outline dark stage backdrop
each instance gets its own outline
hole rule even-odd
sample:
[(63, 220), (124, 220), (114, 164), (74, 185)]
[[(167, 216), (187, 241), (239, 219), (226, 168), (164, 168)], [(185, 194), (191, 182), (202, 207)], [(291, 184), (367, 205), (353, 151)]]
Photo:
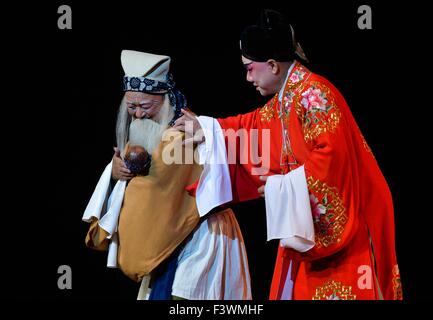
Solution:
[[(245, 73), (241, 64), (238, 39), (243, 27), (256, 21), (261, 8), (275, 8), (287, 14), (310, 61), (309, 68), (331, 80), (343, 93), (391, 188), (395, 205), (397, 250), (405, 298), (413, 300), (431, 298), (431, 282), (425, 257), (429, 239), (430, 205), (426, 204), (428, 196), (419, 183), (427, 177), (428, 169), (420, 162), (424, 155), (418, 144), (429, 128), (423, 122), (427, 114), (421, 111), (430, 106), (432, 102), (414, 103), (414, 97), (425, 93), (415, 91), (420, 82), (416, 75), (423, 67), (422, 51), (417, 46), (423, 34), (413, 30), (416, 24), (426, 22), (415, 15), (423, 11), (415, 4), (402, 6), (373, 1), (290, 1), (262, 4), (246, 3), (242, 6), (228, 3), (199, 1), (186, 5), (165, 3), (151, 4), (147, 1), (108, 1), (96, 3), (67, 1), (35, 4), (3, 10), (2, 14), (12, 19), (3, 27), (5, 46), (2, 50), (7, 56), (2, 66), (10, 100), (4, 108), (4, 173), (8, 182), (4, 200), (9, 204), (4, 214), (4, 280), (10, 298), (52, 298), (59, 299), (104, 298), (134, 300), (139, 286), (119, 271), (105, 268), (107, 254), (92, 251), (83, 245), (88, 225), (81, 221), (82, 214), (103, 169), (112, 157), (116, 114), (122, 96), (120, 55), (121, 49), (130, 49), (172, 56), (172, 69), (177, 83), (187, 96), (190, 108), (198, 114), (221, 117), (248, 112), (266, 102), (245, 79)], [(234, 206), (246, 243), (252, 279), (253, 292), (255, 299), (267, 299), (276, 251), (276, 242), (266, 243), (264, 201), (258, 200)], [(359, 5), (370, 4), (373, 14), (373, 30), (360, 30), (357, 25)], [(72, 7), (72, 30), (61, 30), (57, 28), (58, 8), (63, 3)], [(72, 290), (60, 290), (57, 285), (59, 265), (69, 265), (72, 269)]]

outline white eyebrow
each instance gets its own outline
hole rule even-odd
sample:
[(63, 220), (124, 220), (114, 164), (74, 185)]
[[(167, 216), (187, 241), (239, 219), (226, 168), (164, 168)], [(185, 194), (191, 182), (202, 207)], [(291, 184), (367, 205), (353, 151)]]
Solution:
[[(140, 100), (139, 105), (146, 104), (154, 102), (158, 102), (156, 101), (153, 100), (149, 101), (141, 101)], [(126, 100), (126, 103), (135, 104), (135, 103), (134, 101), (130, 101)]]

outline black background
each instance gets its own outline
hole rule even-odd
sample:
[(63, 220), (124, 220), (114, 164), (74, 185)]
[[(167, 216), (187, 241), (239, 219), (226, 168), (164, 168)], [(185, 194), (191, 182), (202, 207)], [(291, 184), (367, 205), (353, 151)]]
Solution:
[[(4, 45), (3, 69), (6, 86), (3, 114), (4, 175), (6, 184), (3, 235), (3, 275), (9, 297), (15, 299), (135, 299), (139, 287), (119, 271), (105, 268), (106, 255), (86, 249), (84, 239), (88, 225), (81, 221), (82, 214), (103, 169), (112, 157), (116, 114), (122, 96), (120, 54), (123, 48), (172, 56), (172, 69), (177, 85), (187, 96), (190, 108), (198, 114), (222, 117), (250, 111), (266, 102), (246, 81), (240, 58), (238, 38), (243, 27), (256, 21), (261, 8), (276, 8), (288, 16), (310, 61), (308, 68), (326, 77), (338, 87), (345, 97), (391, 188), (395, 205), (396, 245), (405, 298), (410, 301), (432, 299), (429, 260), (431, 208), (428, 191), (421, 183), (429, 181), (428, 109), (431, 105), (428, 89), (423, 88), (421, 75), (427, 73), (427, 60), (421, 46), (428, 37), (428, 19), (421, 17), (426, 11), (414, 2), (402, 4), (372, 1), (295, 1), (238, 4), (218, 2), (198, 2), (191, 4), (150, 3), (146, 1), (92, 2), (65, 1), (40, 4), (24, 4), (2, 9), (2, 29)], [(234, 206), (246, 242), (251, 272), (254, 298), (267, 300), (274, 262), (276, 243), (266, 243), (265, 232), (264, 201), (254, 201)], [(358, 6), (369, 4), (373, 12), (373, 30), (361, 30), (357, 28)], [(72, 269), (72, 290), (58, 290), (57, 267), (68, 264)], [(72, 30), (59, 30), (57, 9), (63, 3), (72, 7)]]

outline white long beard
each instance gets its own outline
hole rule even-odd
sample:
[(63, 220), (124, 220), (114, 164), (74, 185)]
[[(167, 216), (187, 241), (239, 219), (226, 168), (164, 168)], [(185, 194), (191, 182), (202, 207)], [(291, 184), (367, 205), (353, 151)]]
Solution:
[(145, 148), (147, 152), (151, 154), (158, 146), (161, 140), (163, 133), (167, 128), (168, 124), (173, 117), (175, 113), (169, 103), (169, 99), (166, 98), (160, 110), (156, 116), (152, 119), (136, 119), (131, 122), (129, 130), (129, 141), (131, 145), (139, 145)]

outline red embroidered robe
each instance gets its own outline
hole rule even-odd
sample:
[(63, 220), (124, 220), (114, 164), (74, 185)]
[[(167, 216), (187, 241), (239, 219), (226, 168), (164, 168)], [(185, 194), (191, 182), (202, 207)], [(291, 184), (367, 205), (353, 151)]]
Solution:
[[(393, 204), (388, 186), (369, 147), (359, 129), (342, 95), (329, 81), (311, 72), (296, 61), (285, 85), (281, 106), (277, 94), (263, 107), (249, 113), (218, 120), (223, 129), (258, 129), (258, 150), (261, 150), (262, 140), (261, 130), (270, 128), (270, 174), (284, 174), (304, 164), (315, 230), (315, 246), (303, 254), (288, 248), (279, 247), (271, 287), (270, 299), (280, 299), (291, 260), (292, 264), (292, 276), (294, 280), (293, 299), (403, 299), (395, 250)], [(258, 175), (252, 175), (252, 169), (259, 166), (252, 163), (240, 163), (239, 157), (249, 152), (248, 147), (237, 144), (237, 164), (229, 165), (234, 201), (244, 201), (260, 197), (256, 189), (263, 184)], [(287, 133), (283, 139), (284, 129)]]

